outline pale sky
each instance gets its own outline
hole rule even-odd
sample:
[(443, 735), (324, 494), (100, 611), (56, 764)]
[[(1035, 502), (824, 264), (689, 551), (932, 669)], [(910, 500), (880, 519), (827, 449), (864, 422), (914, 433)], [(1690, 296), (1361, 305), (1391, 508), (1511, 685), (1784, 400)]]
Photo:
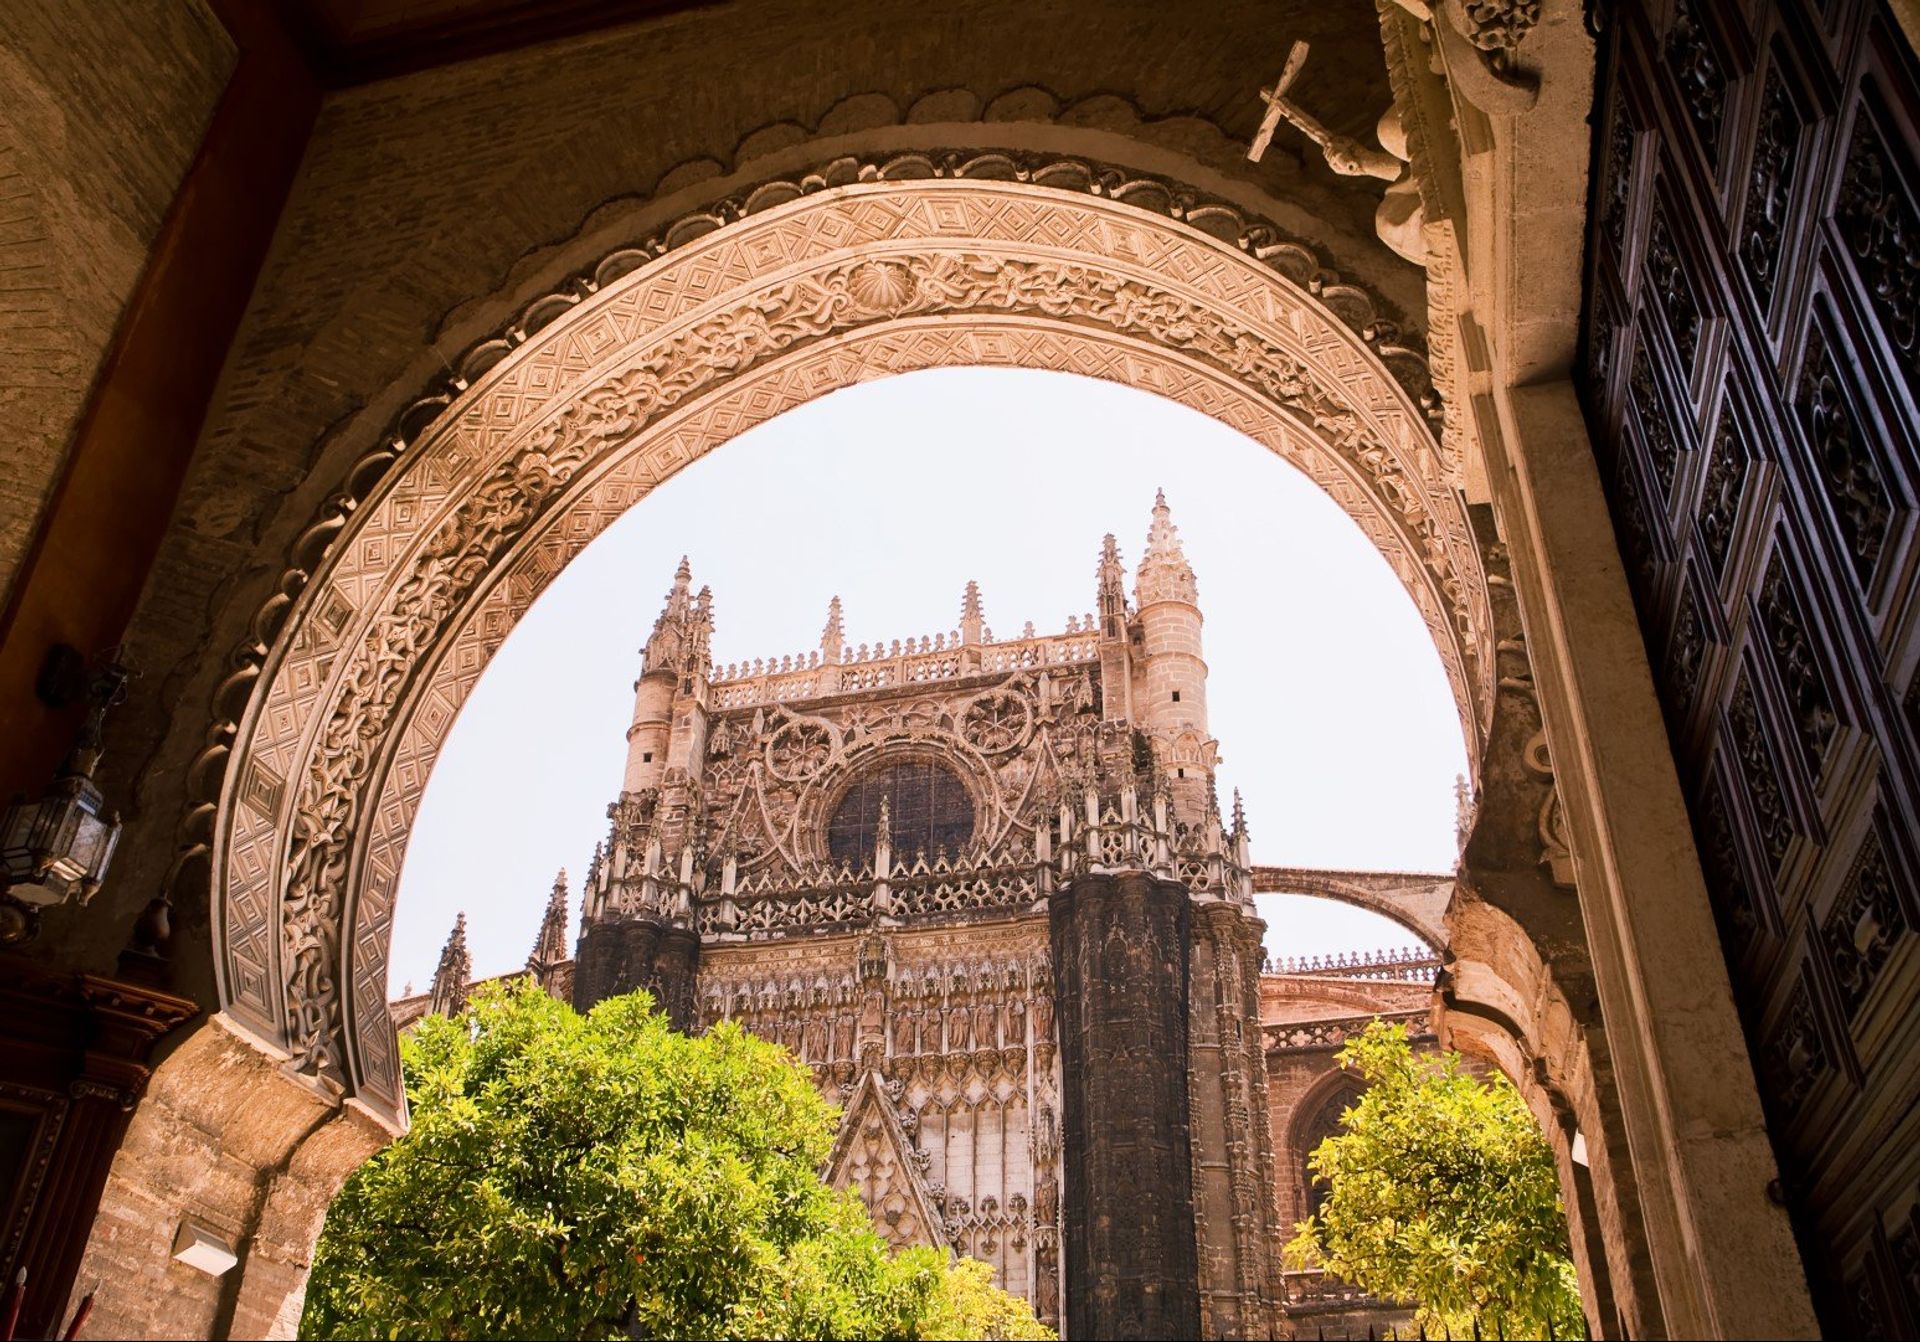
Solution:
[[(1204, 415), (1144, 391), (1066, 374), (972, 367), (911, 373), (837, 391), (747, 432), (660, 486), (583, 552), (512, 631), (456, 721), (427, 787), (405, 861), (393, 935), (391, 988), (425, 987), (456, 914), (464, 909), (477, 977), (524, 964), (557, 869), (567, 868), (577, 927), (580, 880), (620, 784), (639, 653), (683, 553), (714, 594), (716, 663), (815, 650), (831, 596), (841, 595), (851, 645), (954, 630), (966, 581), (980, 582), (987, 625), (1001, 638), (1056, 630), (1093, 609), (1100, 538), (1113, 531), (1130, 574), (1140, 557), (1156, 488), (1163, 487), (1198, 581), (1222, 805), (1240, 787), (1258, 864), (1446, 872), (1456, 860), (1454, 778), (1467, 768), (1458, 715), (1427, 629), (1383, 558), (1330, 498), (1262, 446)], [(1415, 938), (1389, 919), (1322, 899), (1260, 896), (1274, 955), (1404, 946)]]

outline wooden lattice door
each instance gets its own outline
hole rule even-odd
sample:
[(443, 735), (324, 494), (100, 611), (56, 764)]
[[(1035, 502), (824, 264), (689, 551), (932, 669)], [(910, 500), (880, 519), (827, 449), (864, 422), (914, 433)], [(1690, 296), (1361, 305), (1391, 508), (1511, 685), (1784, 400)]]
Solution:
[(1826, 1329), (1854, 1336), (1914, 1336), (1920, 1329), (1920, 843), (1920, 229), (1915, 54), (1883, 0), (1631, 0), (1596, 12), (1604, 23), (1582, 379), (1603, 474), (1692, 813), (1791, 1208)]

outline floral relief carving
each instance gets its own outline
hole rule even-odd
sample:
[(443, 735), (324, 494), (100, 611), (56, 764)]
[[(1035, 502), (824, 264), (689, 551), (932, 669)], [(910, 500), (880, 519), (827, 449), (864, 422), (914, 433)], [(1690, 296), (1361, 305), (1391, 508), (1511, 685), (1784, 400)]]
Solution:
[(1667, 678), (1673, 697), (1671, 706), (1677, 717), (1684, 716), (1692, 706), (1705, 653), (1705, 635), (1699, 610), (1691, 583), (1682, 585), (1669, 656), (1669, 674)]
[(1709, 167), (1718, 165), (1720, 132), (1726, 115), (1726, 94), (1730, 77), (1695, 0), (1677, 0), (1664, 45), (1664, 58)]
[(1770, 64), (1764, 80), (1741, 227), (1739, 252), (1761, 313), (1767, 312), (1778, 279), (1782, 258), (1780, 253), (1792, 198), (1791, 194), (1801, 123), (1797, 108), (1776, 63)]
[(1740, 763), (1769, 859), (1769, 872), (1776, 880), (1797, 828), (1790, 816), (1759, 716), (1750, 678), (1743, 672), (1727, 708), (1735, 753)]
[(1798, 1111), (1832, 1062), (1818, 1021), (1808, 974), (1804, 968), (1781, 1018), (1766, 1041), (1761, 1058), (1762, 1070), (1769, 1080), (1768, 1091), (1790, 1115)]
[(1855, 118), (1835, 214), (1836, 222), (1908, 387), (1920, 396), (1920, 211), (1881, 135), (1870, 106), (1863, 105)]
[(1607, 141), (1607, 160), (1604, 181), (1604, 201), (1601, 215), (1603, 232), (1613, 248), (1616, 259), (1624, 254), (1627, 222), (1631, 202), (1637, 135), (1625, 97), (1616, 97), (1611, 111)]
[(1871, 828), (1830, 912), (1822, 924), (1822, 936), (1849, 1019), (1858, 1014), (1897, 944), (1910, 929), (1876, 826)]
[(1748, 474), (1749, 456), (1739, 430), (1737, 418), (1730, 403), (1734, 390), (1730, 387), (1723, 401), (1718, 424), (1708, 452), (1702, 495), (1695, 519), (1696, 534), (1716, 580), (1723, 578)]
[(1473, 46), (1488, 55), (1495, 68), (1504, 68), (1531, 29), (1539, 22), (1542, 0), (1458, 0), (1465, 20), (1464, 33)]
[(1677, 475), (1682, 445), (1672, 421), (1670, 410), (1654, 373), (1650, 356), (1643, 339), (1636, 342), (1629, 372), (1629, 392), (1637, 411), (1647, 458), (1664, 499), (1670, 496)]
[(1656, 200), (1648, 236), (1644, 292), (1659, 304), (1683, 369), (1691, 371), (1698, 345), (1701, 314), (1686, 267), (1674, 240), (1664, 207)]
[(1827, 338), (1817, 320), (1811, 327), (1795, 401), (1823, 485), (1862, 589), (1871, 587), (1891, 521), (1892, 505), (1870, 434), (1862, 433), (1855, 420), (1853, 406)]
[(1811, 776), (1819, 778), (1838, 720), (1812, 643), (1782, 555), (1776, 547), (1760, 589), (1759, 607), (1776, 668), (1784, 685)]

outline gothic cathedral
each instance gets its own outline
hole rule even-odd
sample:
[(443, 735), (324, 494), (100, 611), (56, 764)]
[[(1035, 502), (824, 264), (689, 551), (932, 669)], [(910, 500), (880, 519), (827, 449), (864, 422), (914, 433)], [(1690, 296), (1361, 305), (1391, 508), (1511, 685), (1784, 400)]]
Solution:
[[(939, 1245), (984, 1261), (1045, 1320), (1091, 1336), (1269, 1337), (1296, 1310), (1354, 1305), (1284, 1281), (1273, 1117), (1329, 1074), (1340, 1021), (1397, 1012), (1425, 1023), (1427, 957), (1266, 975), (1246, 821), (1237, 795), (1227, 817), (1216, 801), (1197, 582), (1160, 496), (1130, 593), (1116, 538), (1105, 537), (1096, 571), (1097, 610), (1056, 633), (994, 639), (971, 583), (953, 634), (849, 647), (836, 597), (817, 651), (764, 663), (712, 665), (713, 600), (683, 559), (643, 653), (621, 792), (609, 807), (610, 833), (588, 866), (577, 958), (567, 961), (565, 874), (552, 891), (528, 971), (579, 1008), (644, 987), (682, 1030), (734, 1019), (802, 1059), (843, 1114), (827, 1177), (859, 1193), (890, 1243)], [(1323, 1025), (1290, 1041), (1317, 1056), (1275, 1106), (1268, 1096), (1268, 1026), (1320, 1017)], [(395, 1004), (397, 1021), (459, 1008), (470, 975), (459, 925), (429, 994)], [(1292, 1158), (1298, 1165), (1352, 1094), (1336, 1086)]]

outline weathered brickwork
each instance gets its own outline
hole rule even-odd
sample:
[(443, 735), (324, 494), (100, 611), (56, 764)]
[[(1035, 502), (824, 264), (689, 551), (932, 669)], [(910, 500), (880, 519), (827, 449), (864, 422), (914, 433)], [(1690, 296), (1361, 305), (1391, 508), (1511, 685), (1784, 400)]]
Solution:
[(0, 415), (8, 438), (0, 456), (0, 600), (4, 598), (56, 477), (74, 428), (118, 322), (233, 65), (234, 44), (202, 0), (100, 0), (96, 3), (12, 4), (0, 8), (0, 249)]

